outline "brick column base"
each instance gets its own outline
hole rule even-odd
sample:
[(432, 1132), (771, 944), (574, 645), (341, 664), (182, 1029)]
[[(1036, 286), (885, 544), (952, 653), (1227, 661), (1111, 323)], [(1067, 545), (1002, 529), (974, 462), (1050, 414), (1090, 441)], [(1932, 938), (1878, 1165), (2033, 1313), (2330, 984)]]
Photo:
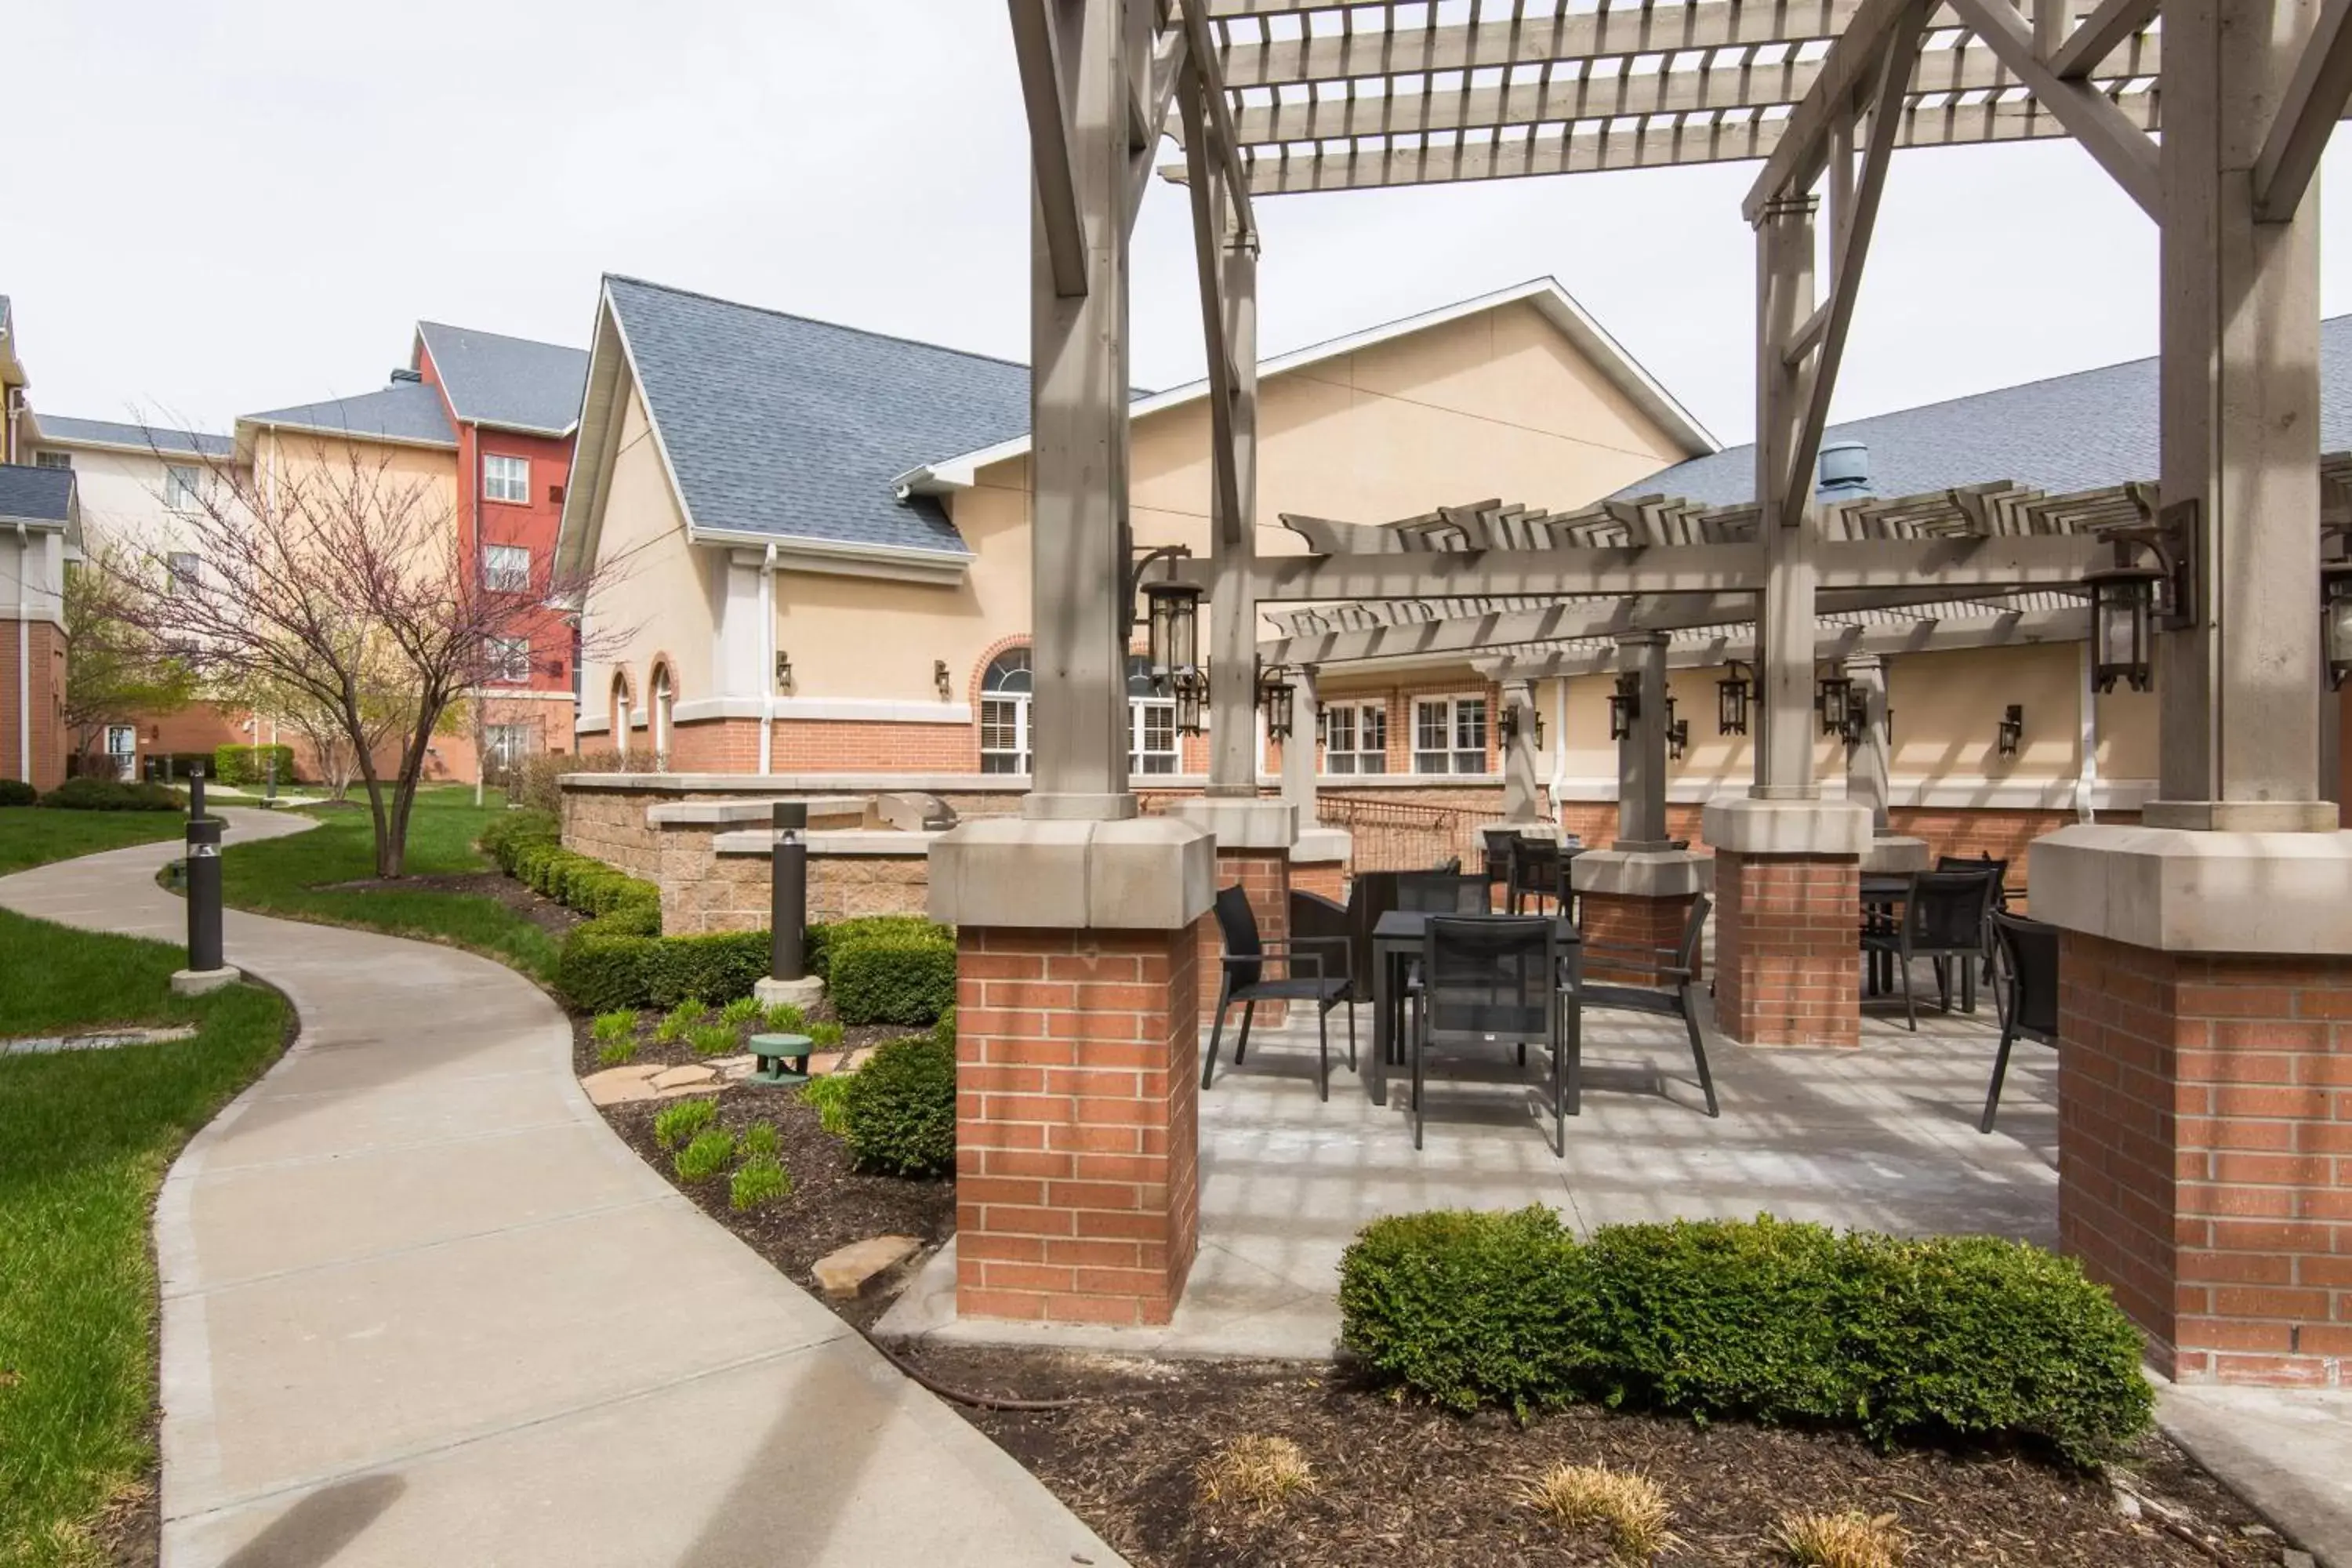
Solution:
[(1860, 1037), (1859, 860), (1853, 856), (1750, 855), (1718, 848), (1715, 857), (1717, 1006), (1718, 1026), (1727, 1036), (1748, 1045), (1856, 1047)]
[[(1219, 890), (1238, 884), (1243, 888), (1254, 913), (1261, 940), (1269, 943), (1288, 940), (1288, 893), (1292, 876), (1286, 848), (1268, 849), (1219, 847), (1216, 857), (1215, 886)], [(1197, 921), (1200, 1016), (1212, 1018), (1218, 1001), (1223, 975), (1221, 960), (1224, 947), (1213, 909)], [(1286, 1010), (1281, 1002), (1260, 1002), (1254, 1018), (1258, 1025), (1278, 1025), (1284, 1021)], [(1287, 974), (1286, 967), (1273, 970), (1274, 973)]]
[(1293, 863), (1290, 868), (1290, 884), (1293, 889), (1311, 892), (1341, 903), (1346, 900), (1346, 879), (1344, 864), (1336, 860), (1315, 862)]
[(1156, 1324), (1169, 1321), (1194, 1255), (1197, 1235), (1197, 934), (1187, 927), (1160, 932), (961, 927), (958, 933), (958, 1315), (1110, 1324)]
[(2063, 1242), (2147, 1333), (2155, 1366), (2174, 1379), (2310, 1386), (2352, 1385), (2352, 958), (2170, 953), (2069, 930), (2061, 938), (2060, 1232)]
[[(1669, 953), (1680, 943), (1696, 895), (1653, 897), (1589, 891), (1578, 895), (1580, 933), (1588, 942), (1606, 942), (1646, 950), (1664, 949)], [(1582, 972), (1586, 979), (1607, 984), (1655, 984), (1659, 979), (1654, 969), (1614, 966), (1596, 954), (1586, 957)]]

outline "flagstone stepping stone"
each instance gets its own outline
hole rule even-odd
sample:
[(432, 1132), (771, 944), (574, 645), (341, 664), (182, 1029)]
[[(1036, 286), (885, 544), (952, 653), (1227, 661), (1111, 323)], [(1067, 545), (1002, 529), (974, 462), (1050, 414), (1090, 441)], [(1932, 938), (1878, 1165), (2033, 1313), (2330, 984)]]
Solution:
[(646, 1080), (652, 1089), (663, 1090), (708, 1085), (717, 1080), (718, 1074), (712, 1067), (700, 1064), (685, 1064), (660, 1069)]
[(868, 1280), (892, 1268), (921, 1248), (919, 1238), (900, 1235), (884, 1235), (855, 1243), (836, 1250), (817, 1261), (812, 1271), (816, 1281), (828, 1297), (843, 1300), (857, 1296)]
[(580, 1080), (593, 1105), (602, 1107), (658, 1098), (657, 1093), (646, 1080), (664, 1070), (660, 1064), (625, 1066), (600, 1071)]
[(0, 1040), (0, 1056), (42, 1054), (116, 1047), (130, 1045), (170, 1043), (192, 1038), (198, 1033), (194, 1026), (120, 1029), (65, 1036), (21, 1037)]

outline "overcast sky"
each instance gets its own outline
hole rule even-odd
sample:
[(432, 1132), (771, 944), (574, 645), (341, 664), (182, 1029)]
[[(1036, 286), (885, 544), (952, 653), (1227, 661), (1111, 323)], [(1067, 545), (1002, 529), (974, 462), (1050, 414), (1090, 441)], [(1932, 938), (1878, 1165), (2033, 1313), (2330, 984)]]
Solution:
[[(1026, 355), (1026, 142), (1002, 0), (11, 0), (7, 79), (16, 154), (0, 255), (37, 409), (94, 417), (170, 416), (224, 429), (236, 414), (370, 390), (405, 356), (418, 318), (584, 345), (601, 271), (620, 271), (764, 306), (1018, 359)], [(1737, 214), (1754, 164), (1278, 199), (1263, 204), (1262, 346), (1276, 353), (1549, 272), (1722, 438), (1750, 434), (1753, 240)], [(2155, 232), (2077, 148), (2063, 144), (1904, 153), (1896, 160), (1835, 412), (1847, 418), (2155, 352)], [(1135, 380), (1156, 388), (1193, 378), (1202, 363), (1183, 193), (1162, 184), (1146, 200), (1136, 254)], [(2352, 310), (2352, 223), (2330, 191), (2325, 308)]]

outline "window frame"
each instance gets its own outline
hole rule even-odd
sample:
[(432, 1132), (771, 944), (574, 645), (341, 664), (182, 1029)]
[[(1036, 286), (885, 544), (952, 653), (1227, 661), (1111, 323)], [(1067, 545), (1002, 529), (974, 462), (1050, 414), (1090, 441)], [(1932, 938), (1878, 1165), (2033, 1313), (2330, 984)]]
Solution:
[(491, 655), (486, 674), (487, 683), (508, 685), (528, 684), (531, 678), (531, 639), (527, 637), (490, 637), (487, 640)]
[[(530, 505), (530, 458), (505, 453), (485, 452), (480, 455), (481, 493), (485, 501), (503, 505)], [(497, 478), (493, 478), (492, 464), (515, 466), (520, 477), (501, 467)], [(515, 493), (506, 493), (510, 483)]]
[(36, 468), (53, 470), (73, 471), (72, 454), (68, 451), (43, 448), (33, 453), (33, 463)]
[(174, 551), (166, 553), (164, 592), (166, 595), (177, 594), (182, 588), (195, 589), (201, 586), (202, 560), (200, 552)]
[(164, 468), (164, 506), (176, 514), (185, 515), (200, 511), (202, 507), (198, 493), (203, 475), (201, 468), (193, 465), (166, 464)]
[[(1031, 703), (1034, 685), (1030, 649), (1020, 646), (996, 654), (982, 672), (978, 717), (980, 770), (982, 773), (1003, 776), (1026, 776), (1032, 772), (1034, 762)], [(992, 747), (989, 742), (992, 727), (1011, 735), (1013, 745)]]
[[(1329, 776), (1360, 776), (1387, 774), (1387, 702), (1385, 699), (1339, 700), (1323, 705), (1325, 733), (1321, 772)], [(1344, 747), (1331, 745), (1334, 724), (1344, 718), (1350, 743)], [(1364, 743), (1368, 728), (1379, 730), (1379, 744), (1369, 746)]]
[[(1488, 757), (1491, 740), (1491, 704), (1486, 693), (1417, 694), (1412, 700), (1412, 729), (1409, 735), (1412, 773), (1418, 776), (1492, 776)], [(1424, 717), (1431, 709), (1442, 711), (1439, 746), (1425, 746)], [(1476, 740), (1475, 746), (1466, 741), (1465, 721), (1475, 714)], [(1430, 760), (1443, 757), (1444, 766), (1428, 766)]]
[[(532, 553), (527, 545), (506, 543), (488, 543), (483, 546), (482, 572), (484, 587), (493, 592), (523, 594), (530, 592)], [(520, 557), (520, 579), (516, 581), (515, 573), (498, 564), (494, 558), (501, 554)]]

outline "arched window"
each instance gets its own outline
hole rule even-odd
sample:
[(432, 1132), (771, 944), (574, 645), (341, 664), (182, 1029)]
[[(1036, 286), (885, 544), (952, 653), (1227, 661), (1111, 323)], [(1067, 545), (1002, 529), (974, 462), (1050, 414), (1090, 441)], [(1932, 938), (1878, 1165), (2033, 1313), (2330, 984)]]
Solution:
[(665, 664), (656, 668), (652, 679), (650, 716), (656, 771), (667, 772), (672, 742), (673, 690), (670, 671)]
[(983, 773), (1025, 774), (1031, 771), (1030, 709), (1033, 680), (1029, 649), (1018, 647), (999, 655), (988, 667), (982, 679), (981, 722), (981, 769)]
[(631, 712), (627, 678), (625, 671), (615, 670), (611, 686), (609, 702), (610, 734), (615, 750), (625, 760), (630, 750), (630, 729)]
[[(1032, 706), (1034, 675), (1028, 648), (1009, 649), (991, 663), (982, 679), (981, 724), (981, 771), (991, 773), (1028, 773), (1031, 770), (1033, 751)], [(1130, 656), (1127, 668), (1129, 718), (1129, 767), (1133, 773), (1172, 774), (1178, 771), (1179, 747), (1172, 699), (1156, 689), (1146, 658)]]

